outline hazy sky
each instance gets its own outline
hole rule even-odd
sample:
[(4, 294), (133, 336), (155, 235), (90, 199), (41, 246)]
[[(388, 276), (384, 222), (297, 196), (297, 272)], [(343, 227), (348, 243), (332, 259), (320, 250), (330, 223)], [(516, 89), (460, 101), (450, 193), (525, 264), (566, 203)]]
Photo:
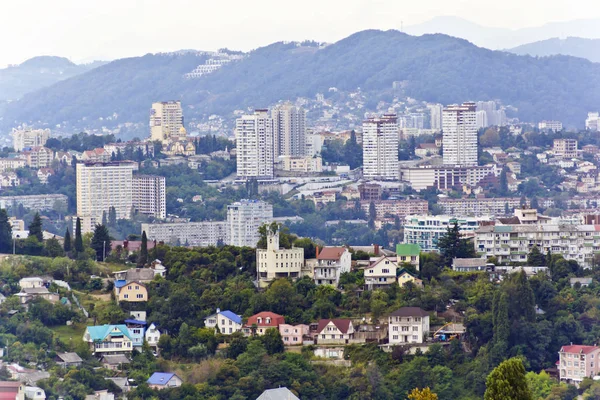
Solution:
[(154, 52), (187, 49), (215, 50), (220, 47), (247, 50), (281, 40), (296, 40), (311, 39), (330, 42), (338, 40), (356, 31), (373, 28), (382, 29), (399, 29), (401, 20), (405, 26), (417, 24), (441, 15), (460, 16), (486, 26), (517, 28), (541, 25), (548, 22), (600, 17), (600, 7), (597, 0), (504, 0), (500, 1), (464, 0), (310, 0), (293, 1), (257, 0), (252, 1), (230, 0), (28, 0), (0, 0), (0, 37), (4, 38), (0, 50), (0, 67), (10, 63), (19, 63), (35, 55), (61, 55), (76, 61), (99, 59), (111, 59)]

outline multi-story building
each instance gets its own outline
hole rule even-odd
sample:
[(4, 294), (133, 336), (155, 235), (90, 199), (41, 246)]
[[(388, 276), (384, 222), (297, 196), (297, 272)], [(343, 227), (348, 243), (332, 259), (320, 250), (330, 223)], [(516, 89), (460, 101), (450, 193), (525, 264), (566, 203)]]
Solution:
[(26, 162), (25, 159), (19, 158), (0, 158), (0, 173), (9, 170), (14, 170), (18, 168), (22, 168), (26, 166)]
[(476, 125), (477, 129), (479, 129), (484, 128), (489, 126), (488, 119), (486, 111), (480, 110), (481, 111), (476, 111)]
[(460, 188), (464, 185), (472, 187), (485, 184), (488, 181), (492, 182), (501, 175), (501, 169), (494, 164), (468, 167), (444, 166), (418, 167), (403, 168), (400, 172), (401, 181), (409, 183), (412, 188), (418, 191), (430, 188), (435, 188), (439, 190), (448, 190)]
[(578, 141), (574, 139), (554, 139), (553, 144), (553, 152), (555, 156), (563, 158), (576, 158), (578, 155)]
[(336, 344), (348, 344), (349, 340), (353, 339), (355, 331), (354, 327), (350, 319), (321, 319), (319, 321), (315, 336), (318, 344), (324, 345), (329, 344), (329, 345)]
[(415, 244), (406, 244), (402, 243), (396, 245), (396, 249), (397, 261), (398, 265), (407, 264), (407, 263), (413, 265), (418, 272), (420, 268), (420, 255), (421, 249), (419, 245)]
[(255, 335), (261, 336), (265, 334), (268, 329), (278, 329), (281, 324), (285, 324), (285, 318), (278, 314), (271, 312), (263, 311), (265, 312), (260, 312), (248, 318), (247, 322), (243, 326), (242, 330), (246, 336)]
[(271, 179), (274, 175), (275, 145), (274, 138), (274, 124), (273, 119), (269, 117), (267, 109), (258, 109), (251, 115), (245, 115), (237, 119), (235, 131), (236, 139), (236, 147), (237, 177), (242, 180), (255, 179)]
[(135, 281), (127, 281), (119, 280), (115, 282), (114, 287), (115, 296), (118, 301), (129, 302), (148, 302), (148, 292), (146, 287), (143, 283)]
[(82, 155), (82, 161), (89, 162), (107, 162), (111, 161), (112, 154), (103, 148), (96, 148), (91, 150), (85, 150)]
[(376, 218), (383, 218), (387, 215), (396, 216), (402, 218), (409, 215), (413, 215), (424, 214), (428, 212), (428, 203), (426, 200), (416, 199), (409, 199), (405, 200), (388, 200), (366, 201), (360, 201), (361, 209), (368, 215), (369, 213), (370, 205), (374, 204), (376, 212)]
[(83, 336), (83, 341), (89, 344), (90, 351), (94, 354), (98, 355), (115, 354), (131, 354), (133, 349), (132, 340), (129, 330), (126, 325), (103, 325), (99, 326), (88, 326)]
[(287, 104), (279, 105), (271, 110), (271, 117), (273, 121), (273, 128), (274, 134), (273, 138), (274, 146), (274, 157), (285, 156), (305, 156), (306, 152), (306, 113), (304, 109), (288, 103)]
[(302, 156), (279, 156), (278, 161), (280, 168), (284, 171), (296, 172), (313, 173), (319, 173), (323, 171), (322, 164), (322, 157)]
[(398, 145), (399, 141), (397, 119), (395, 114), (385, 114), (379, 118), (370, 118), (363, 122), (363, 175), (366, 179), (399, 180), (398, 157)]
[(305, 141), (306, 143), (306, 148), (305, 155), (312, 157), (318, 155), (320, 155), (324, 141), (323, 136), (319, 134), (316, 134), (311, 131), (307, 130), (307, 133)]
[(49, 129), (34, 129), (27, 128), (23, 129), (12, 129), (13, 143), (13, 147), (15, 151), (20, 152), (27, 148), (37, 147), (44, 146), (47, 141), (50, 137), (51, 133)]
[(184, 126), (184, 122), (183, 113), (180, 101), (169, 101), (165, 102), (159, 102), (153, 103), (150, 113), (150, 140), (155, 141), (160, 141), (164, 143), (170, 141), (174, 141), (187, 138), (186, 132)]
[(455, 223), (458, 224), (459, 230), (463, 238), (473, 237), (479, 228), (482, 221), (489, 221), (489, 218), (479, 217), (454, 217), (446, 215), (439, 215), (435, 216), (429, 215), (416, 215), (407, 217), (406, 216), (404, 228), (404, 243), (413, 244), (417, 244), (421, 247), (422, 251), (438, 251), (438, 240), (447, 233), (448, 229), (453, 227)]
[(219, 332), (225, 335), (230, 335), (236, 332), (241, 331), (242, 327), (242, 318), (238, 315), (229, 310), (220, 311), (217, 307), (216, 313), (206, 317), (204, 321), (205, 327), (212, 328), (218, 328)]
[(351, 266), (351, 255), (348, 249), (344, 247), (325, 247), (322, 249), (317, 248), (317, 253), (316, 255), (317, 261), (313, 271), (313, 278), (316, 285), (330, 285), (337, 288), (341, 274), (345, 272), (350, 272)]
[(128, 162), (110, 162), (108, 163), (77, 163), (76, 170), (77, 214), (82, 220), (82, 232), (89, 232), (97, 224), (101, 223), (103, 214), (108, 215), (111, 207), (115, 209), (117, 219), (127, 219), (131, 218), (132, 200), (132, 189), (133, 171), (136, 163)]
[(377, 201), (381, 199), (383, 192), (383, 188), (381, 185), (373, 183), (364, 183), (357, 186), (360, 194), (360, 200), (365, 201)]
[[(437, 204), (441, 209), (444, 214), (449, 215), (474, 216), (488, 216), (486, 215), (498, 216), (506, 214), (506, 208), (511, 214), (513, 210), (522, 206), (520, 198), (505, 198), (466, 198), (458, 199), (446, 198), (437, 200)], [(530, 202), (526, 201), (524, 205), (528, 206)]]
[(53, 150), (47, 148), (42, 146), (38, 146), (26, 149), (22, 153), (21, 157), (25, 160), (27, 167), (38, 169), (39, 168), (45, 168), (50, 166), (54, 158), (54, 154)]
[(280, 278), (289, 278), (296, 279), (301, 276), (302, 269), (304, 265), (304, 249), (292, 247), (291, 249), (280, 248), (279, 243), (279, 232), (269, 232), (267, 236), (267, 249), (256, 249), (257, 280), (260, 287), (266, 287), (274, 280)]
[(551, 120), (549, 121), (543, 120), (538, 123), (538, 129), (541, 131), (553, 131), (557, 132), (562, 131), (563, 127), (563, 126), (562, 122), (558, 121)]
[(11, 196), (0, 196), (0, 208), (8, 209), (22, 205), (23, 208), (33, 211), (45, 211), (52, 210), (57, 205), (66, 208), (68, 203), (68, 199), (66, 195), (60, 194), (46, 194), (44, 195), (33, 195)]
[(558, 369), (559, 375), (559, 379), (568, 383), (573, 383), (578, 384), (585, 378), (595, 378), (600, 372), (600, 347), (595, 346), (575, 345), (567, 345), (561, 347), (559, 354)]
[(477, 142), (476, 107), (475, 103), (464, 103), (461, 105), (450, 105), (443, 110), (443, 162), (445, 165), (460, 166), (476, 166), (478, 161)]
[(227, 243), (231, 245), (241, 247), (246, 246), (255, 248), (260, 238), (258, 230), (260, 226), (273, 220), (273, 208), (271, 204), (257, 200), (242, 200), (227, 206)]
[(596, 112), (589, 112), (587, 118), (585, 122), (586, 129), (592, 131), (600, 131), (600, 113)]
[(199, 247), (215, 246), (220, 243), (227, 244), (227, 223), (224, 221), (218, 221), (210, 222), (187, 222), (142, 224), (142, 232), (146, 232), (148, 240), (160, 242), (173, 245), (185, 245)]
[(132, 202), (133, 206), (139, 213), (161, 219), (166, 218), (166, 182), (165, 177), (152, 175), (133, 175), (132, 182)]
[(430, 129), (437, 131), (441, 131), (442, 127), (442, 122), (443, 104), (428, 104), (427, 107), (430, 112)]
[(403, 307), (389, 314), (388, 321), (389, 344), (396, 344), (424, 343), (429, 332), (430, 325), (429, 314), (425, 311), (418, 307)]
[(304, 324), (293, 325), (285, 324), (280, 324), (279, 327), (279, 331), (282, 337), (283, 342), (285, 346), (303, 345), (303, 338), (309, 334), (309, 326)]
[(396, 277), (397, 267), (397, 262), (396, 257), (381, 256), (381, 257), (374, 261), (368, 266), (364, 268), (364, 278), (366, 290), (373, 290), (388, 287), (397, 283)]
[(20, 180), (16, 172), (8, 171), (6, 172), (0, 172), (0, 189), (2, 188), (11, 187), (15, 187), (20, 186)]

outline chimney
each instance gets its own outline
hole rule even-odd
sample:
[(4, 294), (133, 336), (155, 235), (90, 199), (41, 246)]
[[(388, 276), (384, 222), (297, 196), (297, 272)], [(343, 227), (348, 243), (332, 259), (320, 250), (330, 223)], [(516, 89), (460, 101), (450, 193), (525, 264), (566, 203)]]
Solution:
[(374, 244), (373, 247), (375, 256), (379, 256), (380, 253), (379, 246), (378, 244)]
[(316, 246), (316, 258), (318, 258), (320, 251), (320, 250), (319, 246)]
[(221, 308), (217, 308), (216, 311), (217, 314), (219, 314), (221, 310), (219, 309)]

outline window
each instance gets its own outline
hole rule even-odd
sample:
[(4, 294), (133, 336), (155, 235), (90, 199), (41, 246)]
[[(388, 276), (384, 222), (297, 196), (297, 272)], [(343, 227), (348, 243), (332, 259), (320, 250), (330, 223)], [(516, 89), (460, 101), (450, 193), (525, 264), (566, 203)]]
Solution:
[(419, 317), (415, 317), (415, 322), (421, 322), (421, 318)]
[(128, 299), (128, 294), (124, 294), (124, 298), (127, 299)]
[(398, 326), (393, 326), (392, 330), (396, 332), (398, 331)]
[(229, 333), (232, 333), (232, 328), (229, 328)]
[(407, 332), (409, 331), (408, 327), (404, 326), (402, 326), (402, 332)]
[(143, 297), (143, 294), (136, 294), (136, 298), (139, 299), (143, 299), (144, 295)]
[(418, 340), (418, 336), (416, 335), (414, 335), (412, 336), (413, 340)]
[(326, 338), (326, 335), (324, 334), (321, 335), (323, 340), (324, 339)]
[(413, 332), (417, 332), (419, 331), (419, 327), (417, 326), (413, 326), (412, 328)]
[(135, 287), (136, 290), (139, 290), (140, 288), (137, 284)]
[(224, 325), (225, 325), (225, 321), (223, 318), (221, 324)]
[(392, 339), (393, 337), (393, 340), (398, 340), (398, 335), (393, 335)]
[(389, 269), (382, 269), (382, 273), (389, 273)]

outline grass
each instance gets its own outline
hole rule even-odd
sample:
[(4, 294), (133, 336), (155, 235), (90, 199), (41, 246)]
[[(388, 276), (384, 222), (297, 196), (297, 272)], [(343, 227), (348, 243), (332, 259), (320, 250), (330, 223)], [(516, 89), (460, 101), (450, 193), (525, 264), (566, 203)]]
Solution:
[(50, 328), (53, 332), (56, 338), (68, 345), (72, 342), (72, 346), (75, 346), (83, 342), (83, 335), (85, 331), (86, 325), (85, 323), (78, 323), (70, 326), (64, 325), (54, 327)]

